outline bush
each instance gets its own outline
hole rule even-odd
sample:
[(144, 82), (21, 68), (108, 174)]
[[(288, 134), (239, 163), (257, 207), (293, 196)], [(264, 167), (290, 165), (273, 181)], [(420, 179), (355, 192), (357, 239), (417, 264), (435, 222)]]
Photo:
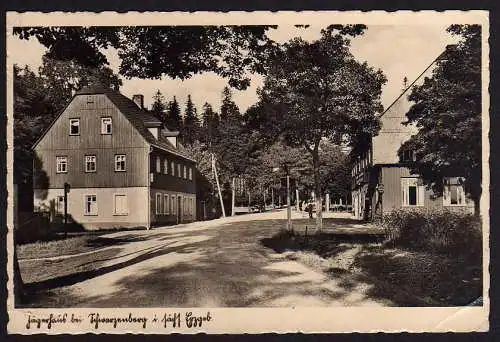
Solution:
[(400, 209), (385, 215), (379, 224), (383, 226), (386, 234), (387, 243), (397, 246), (418, 250), (430, 250), (449, 253), (456, 256), (461, 255), (463, 256), (468, 255), (480, 256), (482, 252), (482, 235), (481, 222), (479, 218), (466, 213), (447, 210), (406, 210)]

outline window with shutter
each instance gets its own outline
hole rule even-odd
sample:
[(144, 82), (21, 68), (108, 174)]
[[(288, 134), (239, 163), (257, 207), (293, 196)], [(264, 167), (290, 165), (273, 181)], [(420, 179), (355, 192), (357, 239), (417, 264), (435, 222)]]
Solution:
[(128, 214), (128, 210), (127, 195), (123, 194), (115, 194), (114, 197), (114, 213), (117, 215), (126, 215)]

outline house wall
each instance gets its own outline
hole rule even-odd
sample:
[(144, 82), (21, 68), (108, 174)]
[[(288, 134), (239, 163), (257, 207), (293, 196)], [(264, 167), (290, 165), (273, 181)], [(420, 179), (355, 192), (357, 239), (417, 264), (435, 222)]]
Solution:
[[(149, 146), (124, 115), (122, 115), (110, 100), (105, 95), (97, 94), (95, 95), (77, 95), (40, 141), (35, 149), (36, 156), (34, 164), (34, 188), (61, 188), (66, 181), (73, 187), (127, 187), (148, 186), (147, 166)], [(127, 154), (126, 172), (114, 172), (114, 154)], [(93, 173), (85, 173), (85, 155), (96, 155), (97, 163), (97, 171)], [(56, 156), (68, 156), (68, 173), (56, 173)], [(112, 135), (101, 134), (101, 117), (112, 117)], [(80, 135), (75, 136), (69, 135), (69, 118), (80, 118)]]
[[(381, 168), (381, 181), (384, 185), (383, 202), (382, 206), (384, 214), (397, 209), (403, 208), (402, 201), (402, 194), (401, 177), (416, 177), (416, 175), (411, 175), (410, 171), (407, 167), (397, 166), (387, 166)], [(462, 211), (473, 213), (474, 207), (473, 202), (468, 198), (465, 206), (443, 206), (443, 198), (434, 196), (433, 191), (426, 189), (425, 194), (423, 208), (428, 209), (444, 209)], [(405, 207), (409, 209), (421, 208), (423, 207)], [(372, 205), (376, 204), (375, 199)]]
[[(128, 120), (108, 98), (103, 94), (96, 94), (92, 95), (76, 95), (71, 102), (47, 133), (40, 141), (37, 146), (37, 150), (58, 149), (63, 147), (69, 149), (96, 148), (102, 149), (117, 148), (144, 147), (148, 146), (145, 140), (136, 130)], [(105, 135), (101, 134), (101, 117), (111, 117), (113, 122), (113, 134), (109, 135)], [(80, 118), (80, 135), (74, 136), (69, 135), (69, 118)]]
[[(186, 193), (173, 191), (169, 191), (164, 189), (150, 188), (150, 216), (152, 225), (173, 224), (191, 222), (196, 220), (196, 195), (191, 193)], [(156, 213), (156, 198), (157, 194), (160, 194), (161, 202), (161, 209), (160, 213)], [(169, 201), (167, 214), (165, 213), (164, 206), (165, 195), (168, 195)], [(175, 199), (175, 208), (172, 208), (172, 195)], [(190, 200), (190, 205), (185, 201)], [(180, 207), (178, 207), (179, 203), (180, 198)]]
[[(196, 172), (195, 163), (192, 162), (177, 156), (155, 148), (150, 155), (150, 172), (153, 173), (153, 180), (151, 183), (151, 188), (169, 190), (167, 191), (195, 194), (196, 192)], [(191, 167), (192, 171), (192, 180), (189, 180), (189, 177), (185, 179), (183, 177), (183, 166)], [(156, 159), (158, 155), (160, 158), (160, 172), (157, 172), (156, 165)], [(165, 158), (168, 162), (168, 170), (166, 175), (164, 171), (164, 162)], [(175, 164), (175, 175), (172, 174), (171, 165), (172, 160)], [(178, 169), (177, 164), (181, 163), (181, 176), (177, 175)]]
[(402, 144), (408, 140), (409, 140), (412, 135), (416, 134), (418, 130), (415, 126), (411, 125), (406, 126), (401, 124), (407, 120), (406, 115), (411, 106), (410, 102), (407, 99), (407, 95), (403, 94), (385, 113), (381, 118), (382, 127), (377, 136), (372, 138), (373, 154), (373, 164), (382, 164), (397, 163), (399, 162), (398, 151)]
[[(91, 188), (98, 187), (126, 187), (147, 186), (147, 172), (148, 148), (123, 148), (112, 149), (98, 149), (92, 148), (72, 149), (36, 150), (36, 155), (41, 165), (35, 168), (34, 189), (47, 188), (62, 188), (65, 182), (69, 183), (71, 187), (80, 188), (87, 187)], [(68, 160), (68, 169), (67, 173), (56, 173), (56, 156), (67, 156)], [(126, 154), (126, 171), (115, 171), (115, 154)], [(96, 172), (85, 172), (85, 155), (96, 155)]]
[[(71, 189), (68, 200), (68, 211), (75, 221), (90, 229), (143, 226), (192, 221), (196, 219), (196, 176), (195, 163), (178, 156), (156, 148), (150, 153), (149, 145), (128, 120), (104, 94), (77, 95), (40, 141), (35, 148), (34, 179), (35, 196), (34, 203), (38, 210), (50, 208), (50, 202), (63, 195), (64, 182), (70, 183)], [(156, 214), (155, 196), (158, 191), (164, 194), (174, 195), (181, 198), (181, 207), (184, 203), (184, 198), (193, 198), (191, 211), (183, 210), (180, 217), (173, 214)], [(192, 180), (172, 175), (171, 170), (165, 175), (163, 171), (165, 158), (175, 162), (177, 171), (177, 164), (186, 165), (192, 168)], [(113, 194), (117, 192), (127, 194), (129, 209), (128, 215), (114, 215), (114, 199)], [(85, 194), (93, 194), (97, 195), (98, 215), (88, 216), (84, 214), (85, 204)], [(56, 156), (68, 156), (68, 173), (56, 173)], [(112, 117), (112, 135), (101, 134), (101, 117)], [(126, 172), (115, 171), (115, 154), (126, 154)], [(96, 172), (85, 172), (85, 155), (96, 155)], [(75, 136), (70, 135), (69, 118), (80, 118), (80, 134)], [(161, 155), (161, 173), (156, 172), (156, 155)]]
[[(71, 220), (80, 224), (86, 229), (93, 230), (107, 228), (132, 227), (148, 227), (148, 187), (127, 187), (125, 188), (72, 188), (68, 194), (68, 214), (71, 215)], [(64, 192), (63, 188), (52, 188), (47, 191), (45, 196), (35, 196), (34, 204), (36, 210), (49, 210), (51, 201), (56, 201), (58, 196), (64, 196)], [(128, 215), (118, 215), (114, 214), (114, 194), (127, 194)], [(96, 195), (97, 199), (97, 215), (93, 216), (89, 216), (85, 214), (85, 195)]]
[[(406, 141), (413, 135), (417, 133), (418, 129), (413, 125), (402, 125), (407, 119), (406, 114), (414, 103), (408, 100), (408, 96), (412, 88), (405, 90), (388, 108), (381, 118), (381, 129), (376, 137), (372, 137), (373, 155), (373, 164), (381, 164), (398, 163), (399, 159), (397, 153), (402, 144)], [(415, 80), (415, 84), (422, 84), (425, 78), (431, 76), (435, 65), (434, 62)]]

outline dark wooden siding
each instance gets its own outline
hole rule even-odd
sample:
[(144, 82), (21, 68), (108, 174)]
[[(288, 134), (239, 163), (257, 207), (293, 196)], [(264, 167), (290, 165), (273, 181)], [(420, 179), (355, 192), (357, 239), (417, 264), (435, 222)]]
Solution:
[[(147, 166), (149, 146), (143, 138), (105, 95), (92, 95), (91, 103), (86, 95), (76, 96), (70, 104), (35, 148), (36, 155), (39, 159), (35, 163), (35, 182), (35, 188), (45, 188), (45, 185), (36, 179), (45, 179), (50, 188), (58, 188), (63, 186), (64, 182), (69, 182), (72, 187), (117, 187), (148, 186), (148, 180)], [(114, 171), (114, 154), (127, 154), (127, 172), (118, 172)], [(97, 161), (97, 173), (85, 173), (84, 162), (85, 155), (96, 155)], [(68, 174), (56, 174), (56, 156), (68, 156)], [(101, 117), (112, 117), (112, 135), (101, 135)], [(76, 136), (69, 135), (69, 118), (80, 118), (80, 135)], [(45, 173), (44, 177), (36, 177), (41, 174)]]
[[(150, 172), (153, 173), (153, 181), (151, 184), (151, 188), (168, 190), (171, 191), (196, 194), (196, 176), (195, 163), (169, 153), (158, 149), (154, 149), (150, 156)], [(181, 177), (177, 177), (177, 166), (179, 163), (183, 166), (191, 167), (192, 171), (192, 180), (186, 179), (183, 178), (183, 168), (181, 168)], [(160, 156), (160, 173), (157, 172), (156, 165), (156, 157)], [(169, 168), (167, 174), (164, 173), (164, 160), (167, 159)], [(172, 174), (170, 165), (172, 161), (175, 163), (175, 176)]]
[[(72, 187), (84, 188), (89, 187), (128, 187), (147, 186), (147, 172), (148, 148), (132, 148), (98, 149), (86, 148), (84, 149), (68, 149), (46, 150), (36, 151), (39, 158), (42, 164), (42, 169), (34, 169), (38, 173), (45, 173), (47, 177), (35, 177), (35, 180), (40, 179), (47, 179), (47, 184), (42, 184), (38, 181), (35, 181), (35, 188), (62, 188), (67, 181)], [(68, 156), (68, 173), (56, 173), (56, 156)], [(116, 172), (114, 165), (115, 154), (126, 154), (126, 172)], [(85, 172), (85, 155), (96, 155), (96, 172), (88, 173)]]
[[(393, 167), (382, 167), (382, 183), (384, 184), (383, 203), (383, 210), (386, 212), (403, 207), (402, 206), (402, 198), (401, 177), (405, 177), (416, 176), (410, 174), (408, 167), (395, 166)], [(429, 208), (438, 208), (442, 207), (442, 197), (436, 198), (432, 198), (432, 191), (426, 189), (424, 203), (424, 207)]]

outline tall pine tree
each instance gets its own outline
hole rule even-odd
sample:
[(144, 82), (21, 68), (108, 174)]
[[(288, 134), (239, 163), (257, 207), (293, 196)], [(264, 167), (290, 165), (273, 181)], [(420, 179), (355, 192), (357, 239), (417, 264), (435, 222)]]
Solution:
[(167, 119), (166, 106), (164, 101), (164, 97), (160, 90), (157, 90), (157, 91), (153, 97), (153, 101), (151, 109), (151, 113), (157, 118), (164, 124), (166, 125), (167, 123)]
[(203, 107), (202, 120), (202, 127), (200, 139), (209, 146), (211, 146), (215, 136), (217, 135), (217, 131), (219, 124), (219, 115), (215, 112), (210, 104), (206, 102)]
[(188, 100), (187, 100), (185, 112), (183, 120), (183, 130), (182, 135), (184, 144), (188, 145), (192, 145), (194, 142), (199, 140), (200, 124), (199, 119), (197, 115), (196, 109), (192, 101), (191, 95), (188, 95)]
[(171, 131), (181, 131), (182, 127), (182, 122), (181, 113), (179, 105), (175, 96), (174, 96), (173, 100), (169, 102), (167, 115), (166, 120), (166, 127)]
[(240, 114), (239, 109), (233, 100), (231, 90), (226, 86), (223, 90), (222, 95), (221, 116), (221, 120), (224, 121), (230, 118), (239, 118)]

